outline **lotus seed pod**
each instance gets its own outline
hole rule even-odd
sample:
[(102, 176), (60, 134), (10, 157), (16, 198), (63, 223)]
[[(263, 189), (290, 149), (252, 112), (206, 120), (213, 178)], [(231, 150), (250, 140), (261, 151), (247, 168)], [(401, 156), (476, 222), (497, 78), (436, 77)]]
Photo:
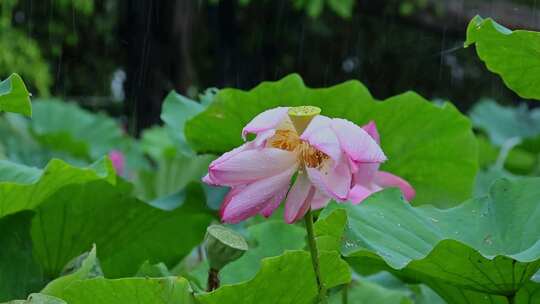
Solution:
[(299, 106), (297, 107), (291, 107), (288, 112), (288, 114), (298, 134), (302, 134), (313, 118), (321, 113), (321, 109), (317, 107), (313, 106)]
[(238, 233), (221, 225), (211, 225), (207, 230), (205, 239), (206, 241), (206, 250), (209, 263), (211, 269), (220, 270), (226, 265), (241, 257), (248, 249), (247, 241)]

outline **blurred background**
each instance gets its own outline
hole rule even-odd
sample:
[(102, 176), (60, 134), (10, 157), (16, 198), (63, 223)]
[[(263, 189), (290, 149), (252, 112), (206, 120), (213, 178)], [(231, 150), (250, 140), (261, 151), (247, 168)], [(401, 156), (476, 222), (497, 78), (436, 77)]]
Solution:
[[(476, 54), (475, 47), (463, 48), (467, 24), (476, 14), (492, 18), (508, 28), (540, 31), (540, 0), (179, 0), (0, 0), (0, 81), (13, 73), (20, 74), (32, 95), (32, 119), (13, 113), (0, 113), (0, 171), (9, 178), (19, 172), (49, 172), (26, 167), (46, 168), (54, 157), (79, 167), (102, 162), (105, 155), (111, 160), (117, 174), (130, 183), (125, 188), (122, 182), (118, 188), (157, 208), (171, 210), (181, 207), (190, 192), (189, 185), (202, 187), (193, 203), (201, 203), (200, 212), (216, 214), (228, 189), (201, 185), (199, 181), (217, 155), (196, 153), (183, 135), (186, 121), (205, 110), (213, 102), (216, 92), (225, 87), (249, 89), (266, 80), (278, 80), (291, 73), (299, 73), (309, 87), (327, 87), (352, 79), (360, 80), (378, 100), (412, 89), (438, 105), (449, 100), (471, 121), (477, 142), (479, 169), (476, 176), (473, 197), (484, 196), (496, 178), (520, 179), (524, 176), (540, 176), (540, 110), (538, 101), (523, 100), (504, 85), (499, 76), (490, 72)], [(382, 286), (395, 291), (416, 303), (444, 303), (439, 299), (418, 300), (417, 291), (439, 297), (426, 286), (405, 287), (395, 278), (377, 274), (357, 286)], [(201, 242), (206, 224), (191, 213), (177, 221), (184, 229), (168, 229), (153, 241), (169, 245), (169, 235), (188, 228), (199, 234), (179, 247), (186, 255)], [(127, 222), (138, 224), (115, 196), (108, 200), (94, 199), (92, 190), (76, 202), (105, 206)], [(175, 274), (191, 271), (192, 264), (201, 265), (201, 251), (196, 251), (178, 265)], [(269, 226), (269, 235), (279, 240), (289, 232)], [(197, 267), (191, 274), (205, 282), (206, 270)], [(77, 213), (101, 228), (100, 218)], [(379, 289), (384, 297), (391, 294), (385, 289)], [(283, 237), (288, 247), (294, 243)], [(384, 303), (370, 298), (373, 303)]]
[(294, 72), (299, 73), (310, 87), (329, 86), (350, 79), (358, 79), (365, 84), (376, 98), (382, 99), (407, 90), (414, 90), (430, 99), (450, 100), (465, 112), (481, 97), (490, 97), (503, 103), (514, 102), (520, 99), (504, 86), (499, 77), (487, 71), (472, 48), (462, 48), (467, 23), (476, 14), (491, 17), (509, 28), (540, 30), (539, 10), (535, 0), (472, 0), (468, 1), (402, 0), (377, 1), (355, 0), (109, 0), (2, 0), (0, 20), (0, 75), (2, 79), (17, 71), (25, 80), (34, 96), (59, 98), (76, 102), (86, 109), (105, 111), (121, 120), (128, 134), (139, 136), (142, 130), (160, 122), (161, 105), (167, 93), (173, 90), (192, 98), (210, 87), (227, 87), (250, 88), (264, 80), (275, 80)]

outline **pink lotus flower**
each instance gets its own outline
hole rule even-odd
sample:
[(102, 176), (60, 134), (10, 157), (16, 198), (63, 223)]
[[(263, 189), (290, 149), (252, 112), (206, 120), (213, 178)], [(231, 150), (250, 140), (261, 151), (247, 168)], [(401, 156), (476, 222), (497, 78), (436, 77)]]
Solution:
[[(405, 198), (409, 201), (413, 199), (415, 195), (415, 191), (409, 183), (403, 179), (390, 173), (379, 170), (380, 163), (363, 163), (352, 163), (351, 166), (354, 173), (352, 187), (349, 193), (348, 199), (354, 204), (357, 204), (361, 202), (373, 193), (388, 187), (397, 187), (401, 190)], [(362, 128), (380, 145), (380, 137), (375, 122), (372, 121)]]
[(115, 150), (111, 150), (108, 155), (112, 163), (115, 170), (118, 175), (123, 175), (124, 171), (124, 167), (125, 159), (124, 155), (121, 151)]
[[(202, 180), (208, 184), (232, 187), (221, 207), (220, 214), (223, 222), (236, 223), (258, 214), (269, 217), (284, 199), (285, 201), (285, 221), (292, 223), (303, 217), (309, 209), (317, 209), (325, 207), (331, 199), (341, 202), (350, 200), (354, 203), (358, 203), (370, 194), (387, 186), (405, 187), (403, 193), (414, 193), (411, 187), (398, 177), (385, 172), (378, 172), (378, 166), (387, 159), (378, 143), (378, 135), (374, 124), (367, 126), (365, 130), (347, 120), (317, 115), (311, 121), (305, 120), (303, 126), (300, 120), (293, 122), (289, 116), (289, 107), (278, 107), (261, 113), (245, 126), (241, 135), (246, 141), (246, 136), (251, 133), (256, 135), (255, 139), (224, 154), (209, 165), (209, 172)], [(290, 186), (292, 179), (294, 183)]]

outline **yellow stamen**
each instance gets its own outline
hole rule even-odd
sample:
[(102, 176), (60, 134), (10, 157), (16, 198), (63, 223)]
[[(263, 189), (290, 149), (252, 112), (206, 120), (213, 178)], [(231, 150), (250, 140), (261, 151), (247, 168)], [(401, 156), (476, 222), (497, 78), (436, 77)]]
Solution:
[(316, 149), (310, 145), (306, 142), (302, 142), (300, 147), (300, 151), (299, 156), (301, 164), (305, 166), (305, 167), (316, 168), (321, 166), (324, 160), (330, 158), (326, 154)]
[(276, 130), (275, 135), (269, 139), (268, 144), (273, 147), (280, 149), (289, 151), (293, 151), (301, 144), (300, 139), (296, 133), (292, 130)]
[(296, 151), (298, 155), (298, 160), (300, 164), (300, 168), (306, 167), (315, 168), (320, 167), (325, 160), (329, 158), (326, 154), (318, 150), (299, 138), (298, 134), (292, 130), (277, 130), (274, 136), (268, 140), (268, 144), (269, 146), (280, 149), (290, 151)]

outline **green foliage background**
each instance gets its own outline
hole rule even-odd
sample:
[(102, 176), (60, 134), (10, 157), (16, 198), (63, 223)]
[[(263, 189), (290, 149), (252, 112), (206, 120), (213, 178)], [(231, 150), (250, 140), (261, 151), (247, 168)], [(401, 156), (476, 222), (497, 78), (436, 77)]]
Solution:
[[(351, 303), (369, 300), (384, 303), (467, 303), (534, 304), (540, 302), (540, 204), (540, 143), (539, 112), (522, 105), (503, 106), (487, 98), (473, 105), (467, 117), (449, 102), (433, 102), (412, 91), (379, 100), (359, 80), (318, 88), (307, 87), (299, 75), (293, 74), (276, 81), (263, 82), (252, 89), (209, 89), (191, 99), (172, 90), (163, 101), (160, 124), (143, 131), (139, 139), (127, 135), (116, 118), (83, 109), (75, 103), (56, 98), (35, 98), (32, 110), (26, 85), (16, 73), (0, 83), (0, 249), (0, 301), (18, 299), (8, 303), (188, 303), (313, 303), (318, 292), (302, 225), (283, 224), (281, 210), (268, 220), (257, 217), (231, 227), (246, 237), (251, 249), (242, 257), (221, 270), (222, 286), (213, 292), (206, 292), (207, 262), (201, 250), (206, 227), (218, 219), (217, 210), (227, 189), (210, 187), (200, 182), (211, 160), (241, 143), (240, 128), (257, 114), (272, 107), (311, 104), (322, 108), (326, 116), (346, 118), (360, 125), (375, 119), (382, 137), (381, 145), (390, 159), (382, 168), (406, 178), (417, 190), (417, 198), (406, 203), (398, 189), (387, 189), (375, 194), (358, 206), (333, 203), (316, 215), (315, 231), (324, 283), (330, 290), (330, 303), (340, 303), (340, 298), (348, 296)], [(108, 21), (91, 36), (81, 39), (77, 31), (52, 17), (47, 26), (33, 29), (47, 32), (50, 39), (33, 41), (17, 24), (16, 0), (2, 2), (3, 43), (10, 43), (0, 63), (24, 74), (29, 72), (30, 87), (46, 97), (51, 85), (43, 57), (61, 62), (65, 55), (95, 41), (106, 41), (115, 18), (107, 18), (108, 2), (60, 0), (53, 3), (60, 21), (78, 13), (84, 26), (92, 26), (102, 14)], [(538, 33), (506, 29), (492, 20), (475, 17), (467, 30), (467, 45), (474, 45), (480, 59), (520, 96), (538, 100), (536, 65)], [(353, 17), (354, 1), (294, 0), (291, 5), (308, 16), (311, 27), (330, 12), (346, 20)], [(82, 78), (55, 82), (53, 93), (63, 90), (58, 85), (104, 92), (115, 64), (113, 59), (93, 63), (103, 65), (99, 73), (82, 73), (102, 80), (87, 86)], [(422, 1), (400, 3), (400, 12), (404, 17), (428, 6)], [(125, 172), (116, 171), (107, 155), (114, 151), (125, 155)], [(36, 74), (17, 67), (36, 63)], [(239, 1), (246, 13), (251, 9), (252, 1)], [(319, 27), (314, 32), (324, 35), (325, 30)], [(213, 1), (210, 5), (222, 5), (223, 1)]]

